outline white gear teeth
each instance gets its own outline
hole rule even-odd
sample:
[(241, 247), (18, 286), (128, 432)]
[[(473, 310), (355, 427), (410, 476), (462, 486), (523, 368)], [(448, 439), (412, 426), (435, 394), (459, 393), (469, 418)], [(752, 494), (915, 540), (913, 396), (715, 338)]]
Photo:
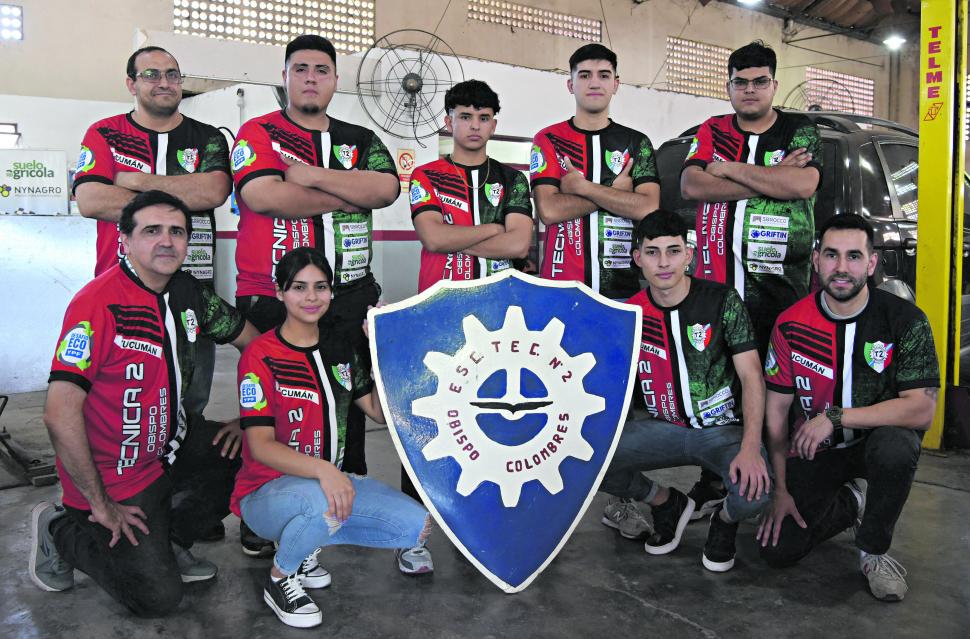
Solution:
[[(552, 318), (541, 331), (528, 330), (521, 306), (509, 306), (501, 329), (489, 331), (476, 316), (468, 315), (461, 321), (466, 343), (453, 355), (429, 351), (423, 363), (438, 379), (436, 393), (412, 401), (412, 414), (436, 421), (437, 433), (421, 450), (428, 461), (450, 456), (462, 467), (456, 490), (460, 495), (469, 496), (485, 481), (497, 484), (505, 507), (518, 505), (524, 483), (538, 480), (550, 494), (556, 494), (564, 488), (558, 466), (569, 456), (588, 462), (595, 451), (582, 436), (582, 427), (587, 417), (605, 409), (605, 398), (585, 392), (582, 381), (597, 363), (592, 352), (570, 356), (561, 345), (566, 326), (558, 319)], [(476, 407), (470, 403), (483, 401), (478, 395), (479, 386), (499, 370), (507, 371), (507, 386), (504, 397), (492, 401), (514, 404), (543, 398), (522, 398), (521, 388), (511, 388), (520, 379), (519, 370), (528, 369), (540, 379), (552, 404), (528, 410), (546, 415), (545, 423), (531, 440), (515, 445), (506, 445), (490, 439), (477, 423), (480, 414), (500, 414), (513, 424), (524, 416), (520, 409)]]

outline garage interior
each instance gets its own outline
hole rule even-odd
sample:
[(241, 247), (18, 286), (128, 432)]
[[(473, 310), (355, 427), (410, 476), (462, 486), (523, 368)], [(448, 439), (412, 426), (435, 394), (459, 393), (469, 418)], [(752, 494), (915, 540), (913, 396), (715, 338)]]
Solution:
[[(886, 606), (867, 593), (850, 533), (838, 535), (792, 569), (772, 570), (757, 557), (754, 521), (741, 524), (736, 569), (723, 575), (706, 572), (699, 562), (707, 525), (691, 524), (678, 551), (655, 558), (599, 522), (607, 497), (599, 493), (558, 557), (525, 591), (507, 596), (481, 575), (438, 529), (431, 535), (435, 574), (410, 578), (397, 573), (392, 552), (344, 547), (326, 549), (320, 559), (333, 575), (333, 586), (317, 594), (326, 630), (350, 637), (662, 636), (679, 637), (817, 636), (966, 637), (970, 620), (970, 335), (970, 270), (963, 236), (970, 237), (963, 199), (970, 196), (966, 157), (966, 6), (957, 1), (873, 0), (350, 0), (84, 0), (13, 0), (1, 3), (0, 151), (44, 150), (63, 160), (64, 194), (57, 212), (37, 215), (0, 204), (0, 295), (7, 310), (0, 319), (0, 424), (0, 636), (16, 637), (180, 636), (185, 637), (296, 636), (303, 631), (283, 626), (261, 602), (262, 581), (271, 560), (246, 558), (239, 550), (237, 517), (226, 517), (226, 539), (193, 548), (220, 567), (216, 580), (189, 586), (176, 614), (163, 619), (136, 619), (80, 572), (75, 589), (60, 594), (38, 591), (27, 574), (28, 512), (39, 500), (59, 500), (60, 488), (52, 479), (53, 452), (42, 418), (51, 354), (66, 305), (94, 272), (95, 224), (79, 215), (67, 184), (79, 144), (89, 123), (133, 108), (124, 83), (124, 61), (137, 47), (156, 45), (173, 53), (186, 77), (180, 112), (223, 129), (229, 142), (244, 121), (280, 107), (284, 42), (303, 32), (324, 34), (337, 44), (339, 84), (329, 113), (376, 130), (394, 158), (408, 152), (418, 166), (449, 153), (452, 142), (440, 129), (443, 91), (435, 88), (419, 115), (390, 108), (376, 88), (392, 71), (386, 51), (423, 51), (441, 86), (476, 77), (494, 87), (503, 105), (490, 156), (527, 171), (532, 135), (573, 112), (573, 101), (565, 86), (569, 54), (586, 42), (602, 42), (618, 53), (621, 86), (611, 105), (612, 119), (642, 131), (677, 160), (659, 157), (664, 208), (694, 210), (674, 189), (691, 128), (713, 115), (732, 111), (724, 91), (727, 54), (758, 38), (778, 53), (776, 106), (813, 113), (837, 165), (845, 148), (877, 168), (855, 202), (840, 201), (839, 175), (825, 176), (817, 205), (829, 215), (857, 210), (880, 224), (881, 286), (920, 305), (931, 320), (945, 374), (946, 398), (926, 439), (912, 492), (897, 526), (892, 552), (907, 568), (910, 591), (904, 603)], [(374, 216), (374, 273), (390, 303), (416, 293), (419, 244), (404, 195)], [(237, 213), (230, 200), (216, 210), (216, 292), (234, 300)], [(236, 349), (221, 345), (206, 418), (225, 421), (237, 417)], [(940, 99), (928, 70), (929, 5), (959, 28), (942, 40), (952, 73)], [(397, 487), (399, 460), (386, 427), (368, 424), (367, 457), (373, 476)], [(677, 468), (650, 474), (686, 492), (696, 477), (696, 468)]]

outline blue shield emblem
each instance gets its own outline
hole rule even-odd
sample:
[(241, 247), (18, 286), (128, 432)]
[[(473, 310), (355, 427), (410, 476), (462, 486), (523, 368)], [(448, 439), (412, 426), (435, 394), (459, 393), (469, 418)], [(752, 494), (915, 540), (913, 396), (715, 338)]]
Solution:
[(543, 281), (511, 270), (484, 279), (465, 282), (442, 282), (413, 298), (372, 311), (369, 317), (374, 376), (397, 452), (429, 510), (454, 544), (492, 582), (509, 593), (523, 590), (558, 554), (595, 495), (619, 439), (634, 384), (641, 317), (640, 308), (604, 299), (580, 283)]

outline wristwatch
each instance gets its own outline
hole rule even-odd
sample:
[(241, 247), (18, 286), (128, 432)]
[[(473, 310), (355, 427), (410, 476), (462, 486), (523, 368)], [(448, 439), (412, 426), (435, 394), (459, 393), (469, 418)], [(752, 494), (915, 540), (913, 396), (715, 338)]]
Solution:
[(826, 416), (832, 424), (834, 428), (842, 428), (842, 419), (843, 411), (842, 407), (836, 406), (825, 409), (825, 414)]

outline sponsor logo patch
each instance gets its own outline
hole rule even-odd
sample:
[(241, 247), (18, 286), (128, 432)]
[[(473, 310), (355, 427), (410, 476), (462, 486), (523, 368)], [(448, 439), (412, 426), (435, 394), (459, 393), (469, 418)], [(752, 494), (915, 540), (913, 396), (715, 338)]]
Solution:
[(787, 242), (788, 238), (788, 231), (784, 230), (751, 228), (748, 233), (748, 239), (751, 240), (773, 242)]
[(784, 265), (777, 263), (770, 263), (749, 261), (746, 266), (748, 271), (751, 273), (774, 275), (784, 276)]
[(76, 173), (82, 173), (87, 172), (93, 169), (96, 163), (94, 154), (91, 149), (83, 145), (80, 147), (80, 153), (76, 168)]
[(410, 184), (409, 196), (410, 200), (410, 205), (412, 206), (430, 201), (431, 196), (429, 192), (425, 190), (418, 180), (412, 180)]
[(700, 410), (704, 410), (712, 406), (714, 406), (732, 398), (732, 393), (730, 387), (726, 386), (717, 391), (715, 394), (705, 399), (698, 402), (698, 407)]
[(769, 344), (764, 366), (764, 371), (767, 376), (776, 376), (779, 372), (779, 367), (777, 358), (774, 350), (773, 345)]
[(267, 403), (266, 399), (262, 390), (259, 377), (250, 371), (244, 377), (240, 383), (240, 406), (245, 409), (259, 411), (266, 407)]
[(630, 268), (631, 262), (630, 258), (623, 259), (613, 258), (602, 258), (602, 264), (603, 268), (610, 269), (625, 269)]
[(237, 172), (250, 165), (256, 160), (256, 153), (249, 144), (247, 140), (244, 139), (237, 141), (231, 155), (231, 166), (233, 173)]
[(770, 227), (775, 227), (788, 229), (790, 224), (790, 219), (783, 216), (779, 216), (760, 214), (752, 214), (749, 218), (749, 223), (751, 226)]
[(530, 158), (530, 174), (538, 174), (544, 172), (547, 168), (547, 164), (543, 154), (539, 146), (534, 144), (531, 151)]
[(787, 245), (777, 245), (751, 242), (747, 244), (747, 258), (750, 259), (779, 262), (784, 260), (787, 253)]
[(693, 157), (697, 152), (699, 145), (698, 137), (694, 136), (692, 140), (690, 147), (685, 159), (689, 159)]
[(81, 321), (67, 332), (59, 345), (56, 354), (58, 361), (66, 365), (73, 366), (84, 372), (91, 364), (91, 343), (93, 332), (89, 321)]

